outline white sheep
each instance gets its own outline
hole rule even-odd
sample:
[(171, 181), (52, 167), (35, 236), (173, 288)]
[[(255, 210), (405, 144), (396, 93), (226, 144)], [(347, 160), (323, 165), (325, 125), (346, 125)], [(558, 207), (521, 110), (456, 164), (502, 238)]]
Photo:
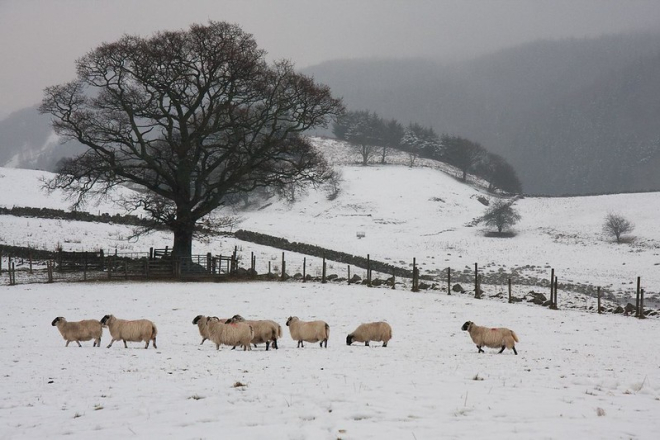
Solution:
[(329, 336), (330, 326), (325, 322), (320, 320), (308, 322), (302, 321), (297, 316), (292, 316), (287, 319), (286, 324), (290, 328), (290, 332), (292, 339), (298, 341), (297, 347), (304, 347), (303, 341), (312, 343), (319, 342), (321, 347), (325, 346), (326, 349)]
[(254, 333), (251, 343), (257, 348), (257, 344), (266, 343), (266, 350), (268, 351), (271, 344), (274, 349), (278, 349), (277, 339), (281, 337), (281, 326), (274, 321), (270, 320), (246, 320), (240, 315), (235, 315), (225, 322), (228, 323), (244, 322), (252, 326)]
[(74, 341), (81, 347), (80, 341), (88, 341), (94, 339), (93, 347), (101, 346), (100, 345), (102, 334), (102, 324), (97, 320), (83, 320), (75, 322), (67, 322), (64, 317), (56, 317), (52, 322), (52, 326), (56, 326), (64, 339), (67, 341), (65, 347), (67, 347), (71, 341)]
[(370, 341), (383, 341), (383, 347), (387, 347), (388, 342), (392, 337), (392, 330), (389, 324), (383, 321), (379, 322), (364, 323), (360, 325), (351, 333), (347, 336), (346, 341), (347, 345), (350, 345), (354, 342), (364, 342), (365, 346), (369, 346)]
[(503, 352), (505, 348), (512, 349), (517, 356), (515, 345), (519, 340), (515, 332), (507, 328), (491, 328), (479, 326), (470, 321), (464, 323), (461, 329), (469, 332), (471, 338), (476, 345), (479, 353), (483, 353), (482, 347), (499, 348), (501, 347), (499, 353)]
[(149, 347), (150, 341), (153, 341), (153, 347), (157, 349), (156, 341), (157, 331), (155, 324), (151, 321), (146, 319), (134, 320), (128, 320), (118, 319), (111, 315), (105, 315), (100, 322), (104, 326), (108, 327), (112, 338), (111, 342), (106, 348), (110, 348), (115, 341), (122, 340), (126, 349), (127, 347), (126, 341), (135, 342), (146, 341), (145, 350)]
[(217, 349), (219, 350), (220, 345), (226, 345), (234, 347), (241, 345), (244, 351), (251, 350), (251, 343), (254, 333), (253, 328), (249, 325), (243, 322), (239, 322), (228, 324), (218, 321), (213, 321), (212, 318), (206, 318), (210, 340), (215, 343)]
[[(199, 332), (202, 337), (201, 346), (209, 337), (208, 328), (206, 316), (198, 315), (193, 319), (192, 324), (198, 326)], [(209, 317), (211, 322), (215, 321), (216, 322), (220, 321), (224, 322), (227, 319), (215, 317)]]

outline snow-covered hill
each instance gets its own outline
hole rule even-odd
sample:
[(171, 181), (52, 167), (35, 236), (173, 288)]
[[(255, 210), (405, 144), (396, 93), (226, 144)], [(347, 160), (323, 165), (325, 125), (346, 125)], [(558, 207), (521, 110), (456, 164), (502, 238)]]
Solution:
[[(472, 221), (482, 215), (486, 208), (482, 202), (492, 197), (476, 183), (466, 185), (455, 178), (456, 172), (446, 165), (431, 161), (417, 161), (415, 168), (407, 166), (407, 156), (400, 154), (389, 157), (386, 164), (362, 167), (344, 143), (318, 138), (316, 142), (344, 177), (338, 198), (329, 200), (324, 190), (312, 190), (298, 197), (295, 203), (270, 200), (245, 210), (223, 212), (242, 218), (239, 228), (324, 247), (409, 268), (414, 257), (425, 275), (437, 275), (440, 283), (449, 266), (454, 271), (472, 271), (476, 262), (484, 274), (504, 273), (511, 276), (514, 284), (540, 284), (550, 276), (550, 269), (554, 268), (561, 284), (600, 286), (622, 297), (630, 297), (636, 287), (636, 278), (640, 276), (649, 300), (657, 298), (660, 286), (660, 230), (657, 226), (657, 213), (660, 207), (660, 193), (647, 193), (565, 198), (523, 198), (514, 203), (522, 217), (512, 238), (487, 237), (483, 226), (472, 226)], [(137, 252), (170, 244), (172, 238), (164, 231), (129, 243), (130, 228), (118, 225), (69, 224), (65, 221), (17, 218), (3, 216), (0, 242), (48, 249), (56, 244), (55, 237), (69, 249), (78, 250), (101, 247)], [(60, 193), (46, 194), (40, 189), (40, 179), (49, 173), (1, 168), (0, 173), (0, 206), (39, 206), (64, 208), (68, 205)], [(600, 230), (608, 212), (619, 212), (635, 224), (634, 239), (628, 243), (617, 244)], [(194, 253), (228, 254), (237, 244), (234, 239), (220, 238), (195, 244)], [(278, 257), (279, 251), (260, 249), (259, 268)], [(117, 207), (106, 201), (99, 206), (89, 205), (90, 212), (117, 212)], [(245, 243), (237, 243), (248, 252), (258, 247)]]

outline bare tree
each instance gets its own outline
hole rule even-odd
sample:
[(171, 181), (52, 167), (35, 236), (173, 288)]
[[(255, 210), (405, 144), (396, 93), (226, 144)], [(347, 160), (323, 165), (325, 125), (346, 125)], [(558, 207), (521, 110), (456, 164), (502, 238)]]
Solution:
[(102, 44), (77, 61), (77, 78), (72, 82), (47, 88), (40, 110), (53, 116), (54, 130), (65, 140), (77, 140), (88, 148), (84, 153), (63, 163), (49, 187), (67, 190), (80, 205), (89, 196), (106, 193), (113, 186), (130, 183), (143, 189), (128, 204), (133, 208), (143, 208), (158, 223), (165, 225), (174, 233), (173, 255), (181, 257), (191, 256), (195, 225), (219, 206), (240, 199), (239, 195), (261, 188), (286, 188), (301, 182), (322, 183), (328, 176), (328, 168), (323, 158), (300, 133), (313, 127), (326, 125), (329, 118), (343, 112), (341, 101), (332, 97), (328, 87), (317, 84), (310, 78), (295, 72), (291, 63), (282, 61), (269, 65), (253, 38), (235, 25), (222, 22), (210, 22), (206, 25), (192, 25), (189, 30), (159, 32), (149, 38), (126, 36), (115, 42)]
[(605, 219), (603, 226), (603, 232), (608, 235), (616, 237), (617, 244), (621, 242), (621, 236), (634, 230), (634, 224), (621, 215), (614, 213), (608, 213)]
[(516, 224), (521, 218), (520, 214), (513, 208), (513, 201), (501, 199), (498, 199), (488, 207), (481, 219), (486, 225), (496, 227), (500, 235), (504, 229), (509, 228)]

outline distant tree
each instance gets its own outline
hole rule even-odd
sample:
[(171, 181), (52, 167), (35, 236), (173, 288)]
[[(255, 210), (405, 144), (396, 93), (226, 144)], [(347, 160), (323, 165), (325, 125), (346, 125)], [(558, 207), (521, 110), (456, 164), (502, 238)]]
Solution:
[(452, 136), (444, 134), (441, 138), (441, 142), (443, 150), (443, 157), (446, 162), (459, 168), (462, 172), (462, 179), (465, 183), (467, 179), (467, 174), (478, 164), (485, 158), (486, 151), (480, 144), (458, 136)]
[(382, 142), (381, 149), (381, 164), (384, 164), (387, 156), (392, 149), (400, 149), (401, 144), (404, 133), (404, 128), (399, 122), (394, 119), (383, 122), (383, 132), (381, 138)]
[(354, 148), (361, 157), (363, 166), (368, 165), (369, 161), (378, 154), (379, 148), (383, 143), (383, 131), (384, 124), (382, 119), (375, 113), (367, 111), (359, 111), (351, 117), (351, 121), (345, 135), (346, 139)]
[(485, 213), (481, 219), (486, 225), (496, 227), (499, 233), (501, 234), (503, 230), (511, 227), (517, 223), (521, 218), (520, 214), (513, 207), (513, 201), (498, 199), (487, 208)]
[(476, 175), (488, 181), (489, 185), (488, 190), (492, 192), (497, 189), (514, 194), (518, 194), (522, 192), (522, 185), (515, 170), (502, 156), (492, 153), (485, 152), (482, 160), (474, 169)]
[(608, 213), (605, 219), (603, 226), (603, 232), (608, 235), (616, 237), (617, 244), (621, 242), (621, 236), (630, 232), (634, 231), (634, 224), (621, 215), (614, 213)]
[(316, 126), (325, 126), (329, 118), (344, 111), (341, 101), (332, 97), (328, 87), (317, 84), (309, 77), (296, 73), (290, 62), (282, 61), (270, 65), (252, 37), (236, 25), (220, 22), (211, 22), (207, 25), (192, 25), (189, 30), (159, 32), (149, 38), (126, 36), (115, 42), (102, 44), (77, 61), (77, 80), (47, 88), (40, 111), (52, 115), (54, 129), (64, 140), (76, 140), (88, 148), (84, 153), (63, 163), (55, 179), (49, 183), (49, 188), (61, 188), (76, 196), (78, 205), (88, 196), (106, 192), (114, 186), (129, 183), (138, 188), (135, 198), (125, 202), (132, 208), (142, 208), (159, 224), (167, 226), (174, 234), (173, 256), (190, 258), (196, 225), (218, 207), (258, 188), (280, 188), (284, 191), (301, 182), (322, 183), (327, 177), (329, 168), (322, 156), (301, 133)]

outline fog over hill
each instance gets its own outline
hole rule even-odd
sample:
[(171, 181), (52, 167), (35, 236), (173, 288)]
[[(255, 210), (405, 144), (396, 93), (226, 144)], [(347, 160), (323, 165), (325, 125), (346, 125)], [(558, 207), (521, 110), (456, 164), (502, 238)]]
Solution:
[[(349, 111), (367, 109), (404, 123), (413, 122), (432, 127), (438, 132), (458, 135), (479, 142), (489, 151), (500, 154), (514, 166), (526, 193), (555, 195), (570, 194), (614, 193), (660, 189), (660, 174), (655, 172), (660, 164), (660, 76), (660, 33), (637, 33), (590, 38), (532, 42), (467, 61), (445, 65), (429, 59), (357, 59), (330, 61), (305, 69), (304, 73), (313, 75), (317, 81), (329, 85), (336, 96), (342, 96)], [(81, 146), (71, 143), (61, 147), (51, 131), (47, 116), (39, 115), (35, 106), (15, 112), (0, 122), (0, 166), (9, 166), (53, 170), (59, 158), (80, 152)]]
[(656, 99), (660, 90), (660, 34), (640, 33), (587, 39), (572, 39), (533, 42), (461, 63), (446, 65), (422, 59), (390, 60), (378, 59), (342, 60), (324, 63), (304, 70), (319, 81), (328, 84), (336, 94), (343, 97), (349, 109), (368, 109), (403, 123), (414, 122), (431, 126), (441, 133), (457, 134), (482, 143), (489, 150), (503, 155), (516, 169), (526, 192), (536, 194), (580, 194), (652, 190), (660, 188), (660, 176), (653, 172), (660, 163), (660, 102)]

